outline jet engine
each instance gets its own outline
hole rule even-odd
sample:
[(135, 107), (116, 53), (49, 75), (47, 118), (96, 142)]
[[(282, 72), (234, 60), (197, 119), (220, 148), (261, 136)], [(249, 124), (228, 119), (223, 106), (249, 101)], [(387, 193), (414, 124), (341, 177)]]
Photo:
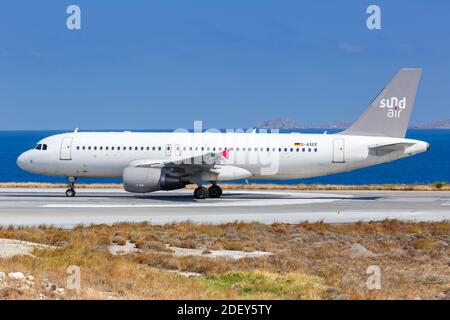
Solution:
[(188, 182), (182, 181), (180, 177), (172, 175), (160, 168), (128, 167), (124, 169), (123, 176), (123, 183), (125, 191), (136, 193), (146, 193), (161, 190), (171, 190), (184, 188), (187, 183)]

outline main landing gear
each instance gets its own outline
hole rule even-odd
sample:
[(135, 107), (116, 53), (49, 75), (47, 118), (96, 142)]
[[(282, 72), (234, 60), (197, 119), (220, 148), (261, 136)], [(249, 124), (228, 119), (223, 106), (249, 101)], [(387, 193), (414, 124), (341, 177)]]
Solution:
[(208, 189), (202, 186), (198, 186), (194, 191), (194, 197), (197, 199), (205, 199), (209, 197), (212, 198), (217, 198), (221, 197), (222, 193), (222, 191), (221, 187), (215, 184), (212, 185), (212, 186), (208, 188)]
[(77, 178), (75, 177), (68, 177), (69, 181), (68, 188), (65, 193), (67, 197), (75, 197), (76, 194), (75, 189), (75, 183)]

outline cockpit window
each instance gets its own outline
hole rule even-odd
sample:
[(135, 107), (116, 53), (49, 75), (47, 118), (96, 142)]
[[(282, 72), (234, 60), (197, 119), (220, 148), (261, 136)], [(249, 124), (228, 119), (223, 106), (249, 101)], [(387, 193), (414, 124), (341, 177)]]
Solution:
[(47, 149), (47, 144), (39, 144), (34, 148), (37, 150), (41, 150), (46, 151)]

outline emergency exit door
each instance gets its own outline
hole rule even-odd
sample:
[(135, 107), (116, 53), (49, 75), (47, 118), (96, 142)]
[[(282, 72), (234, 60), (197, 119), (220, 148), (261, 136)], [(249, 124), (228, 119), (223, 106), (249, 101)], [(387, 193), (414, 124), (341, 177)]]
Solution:
[(345, 150), (344, 139), (334, 139), (333, 142), (333, 163), (344, 163), (345, 161)]
[(60, 160), (71, 160), (71, 156), (72, 142), (73, 138), (63, 138), (62, 140), (60, 154)]

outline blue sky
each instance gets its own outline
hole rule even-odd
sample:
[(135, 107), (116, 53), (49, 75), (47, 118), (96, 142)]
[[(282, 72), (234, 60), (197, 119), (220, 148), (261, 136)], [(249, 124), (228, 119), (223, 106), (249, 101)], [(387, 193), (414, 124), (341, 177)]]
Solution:
[[(424, 73), (412, 118), (413, 122), (450, 118), (450, 45), (449, 36), (450, 1), (264, 1), (203, 1), (66, 1), (58, 0), (38, 1), (2, 0), (0, 15), (0, 130), (19, 129), (117, 129), (121, 128), (138, 129), (192, 127), (194, 120), (204, 120), (204, 127), (235, 128), (248, 128), (272, 117), (287, 116), (309, 124), (354, 120), (400, 67), (423, 67)], [(378, 4), (382, 11), (382, 29), (374, 31), (366, 28), (366, 9), (369, 4)], [(66, 7), (74, 3), (81, 7), (82, 29), (70, 31), (66, 27)]]

